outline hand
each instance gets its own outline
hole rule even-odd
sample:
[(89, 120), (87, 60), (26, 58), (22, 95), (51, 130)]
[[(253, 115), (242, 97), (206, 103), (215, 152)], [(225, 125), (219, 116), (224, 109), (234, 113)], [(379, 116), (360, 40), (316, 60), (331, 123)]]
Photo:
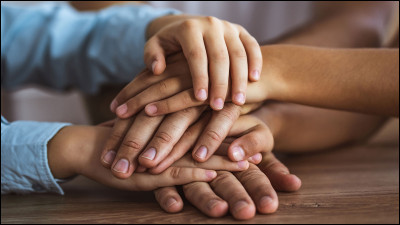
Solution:
[[(146, 115), (143, 111), (133, 118), (123, 120), (117, 118), (111, 133), (104, 146), (100, 161), (107, 168), (112, 168), (112, 172), (116, 177), (124, 179), (128, 177), (141, 166), (140, 171), (144, 171), (142, 167), (151, 168), (150, 172), (155, 173), (161, 173), (195, 146), (195, 148), (205, 147), (207, 152), (204, 155), (204, 148), (202, 154), (194, 153), (198, 162), (204, 162), (213, 154), (226, 136), (234, 123), (239, 116), (241, 107), (231, 104), (227, 104), (223, 110), (214, 112), (209, 116), (205, 115), (196, 124), (192, 125), (198, 119), (205, 108), (201, 107), (186, 109), (166, 116), (150, 117)], [(238, 166), (238, 170), (243, 170), (248, 168), (248, 161), (241, 160), (237, 162)], [(196, 146), (196, 138), (200, 136)], [(210, 123), (208, 122), (211, 115)]]
[[(150, 76), (151, 72), (146, 69), (120, 91), (111, 104), (111, 110), (116, 113), (119, 118), (127, 118), (135, 114), (144, 108), (147, 114), (151, 116), (163, 115), (196, 106), (210, 104), (210, 101), (200, 101), (196, 99), (194, 95), (190, 77), (189, 65), (182, 54), (177, 54), (166, 59), (168, 66), (161, 76)], [(270, 81), (271, 74), (277, 73), (270, 62), (267, 73), (264, 69), (259, 82), (252, 82), (248, 84), (249, 87), (246, 92), (246, 103), (260, 103), (268, 99), (270, 90), (273, 90), (275, 83)], [(226, 100), (231, 101), (231, 96), (228, 90)], [(122, 104), (117, 108), (115, 106), (119, 104)]]
[[(288, 168), (275, 158), (273, 153), (263, 153), (263, 158), (261, 163), (258, 167), (251, 164), (248, 170), (234, 173), (219, 171), (218, 176), (213, 181), (208, 184), (204, 182), (195, 182), (190, 184), (184, 185), (183, 189), (186, 198), (197, 208), (205, 214), (211, 217), (222, 217), (228, 212), (228, 208), (235, 219), (244, 220), (254, 217), (256, 210), (260, 213), (267, 214), (275, 212), (279, 205), (276, 191), (281, 191), (290, 192), (297, 191), (301, 186), (301, 181), (297, 176), (290, 174)], [(183, 207), (183, 202), (175, 187), (165, 187), (155, 190), (155, 196), (161, 207), (167, 212), (173, 213), (181, 211)]]
[(228, 88), (229, 75), (232, 79), (232, 94), (234, 103), (240, 105), (244, 104), (248, 74), (250, 74), (250, 79), (254, 81), (258, 80), (262, 66), (262, 57), (258, 43), (243, 27), (212, 17), (202, 17), (184, 16), (168, 16), (157, 19), (149, 25), (148, 32), (152, 36), (146, 44), (144, 51), (144, 59), (148, 69), (155, 74), (159, 74), (163, 73), (166, 67), (165, 58), (178, 52), (183, 52), (188, 62), (193, 81), (194, 94), (198, 100), (203, 101), (207, 99), (209, 83), (209, 78), (211, 84), (210, 99), (211, 107), (216, 110), (222, 110)]
[(160, 187), (189, 183), (195, 181), (211, 181), (216, 175), (215, 170), (222, 170), (237, 171), (237, 163), (231, 161), (225, 157), (219, 156), (213, 156), (207, 163), (195, 163), (189, 154), (176, 162), (169, 168), (159, 175), (153, 175), (146, 173), (137, 173), (125, 180), (116, 179), (109, 170), (101, 166), (97, 159), (100, 157), (101, 147), (104, 143), (105, 138), (109, 135), (111, 129), (104, 127), (80, 126), (70, 126), (62, 129), (52, 138), (48, 145), (48, 155), (49, 165), (53, 175), (56, 178), (64, 178), (79, 174), (83, 175), (109, 186), (132, 191), (153, 190)]

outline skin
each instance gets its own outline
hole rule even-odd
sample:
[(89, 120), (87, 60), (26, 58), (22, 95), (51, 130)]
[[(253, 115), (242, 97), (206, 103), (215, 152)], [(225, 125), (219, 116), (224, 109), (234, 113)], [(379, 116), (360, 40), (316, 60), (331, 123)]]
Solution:
[[(232, 90), (233, 102), (238, 105), (243, 105), (245, 101), (245, 96), (248, 77), (254, 81), (258, 80), (262, 66), (262, 58), (259, 46), (257, 42), (243, 27), (212, 17), (199, 17), (184, 15), (166, 16), (156, 19), (148, 26), (147, 31), (148, 40), (145, 46), (144, 53), (144, 60), (148, 69), (154, 74), (159, 75), (163, 73), (166, 67), (166, 57), (179, 52), (183, 53), (188, 62), (193, 83), (193, 93), (196, 99), (203, 101), (208, 99), (208, 88), (210, 83), (210, 106), (215, 110), (220, 110), (223, 108), (228, 88), (228, 82), (230, 77), (232, 81)], [(117, 114), (121, 119), (127, 118), (137, 113), (134, 101), (127, 101), (117, 97), (112, 102), (110, 106), (111, 110)]]
[[(399, 53), (398, 49), (338, 49), (309, 47), (290, 45), (270, 45), (261, 47), (264, 57), (264, 69), (259, 82), (250, 84), (246, 94), (248, 103), (262, 102), (268, 100), (275, 100), (295, 103), (327, 108), (398, 117), (399, 101), (398, 93), (399, 87)], [(191, 98), (187, 101), (191, 89), (182, 89), (172, 97), (147, 105), (146, 112), (150, 115), (161, 115), (181, 110), (187, 107), (191, 107), (209, 103)], [(151, 103), (142, 97), (136, 101), (143, 103)], [(162, 99), (162, 97), (153, 95), (153, 99)]]
[[(274, 134), (275, 150), (297, 152), (309, 149), (316, 150), (333, 147), (338, 145), (362, 140), (366, 138), (379, 128), (386, 119), (379, 117), (326, 109), (321, 109), (302, 105), (283, 103), (267, 103), (254, 114), (268, 124)], [(381, 29), (391, 11), (392, 3), (372, 2), (335, 2), (333, 7), (325, 7), (331, 3), (319, 2), (315, 6), (322, 16), (317, 16), (315, 20), (306, 25), (271, 42), (271, 43), (296, 44), (326, 47), (375, 47), (379, 46), (382, 29)], [(287, 168), (282, 164), (270, 153), (267, 157), (263, 156), (263, 161), (259, 167), (267, 176), (276, 191), (297, 191), (301, 185), (294, 175), (289, 174)], [(182, 210), (183, 202), (174, 188), (167, 187), (155, 190), (156, 198), (165, 211), (173, 213)], [(225, 215), (228, 210), (235, 203), (227, 205), (226, 201), (221, 201), (213, 208), (204, 210), (204, 203), (192, 200), (191, 203), (207, 215), (213, 217), (220, 217)], [(207, 202), (219, 197), (214, 191), (210, 191), (204, 183), (200, 188), (189, 187), (185, 189), (185, 196), (192, 196), (192, 199), (207, 199)], [(247, 219), (253, 216), (254, 205), (249, 204), (243, 212), (233, 212), (232, 216), (238, 219)], [(255, 179), (251, 186), (258, 187), (260, 191), (269, 186)], [(165, 202), (171, 197), (176, 198), (178, 203), (169, 207)], [(277, 205), (279, 200), (274, 198), (270, 205)], [(262, 199), (254, 197), (252, 202), (256, 203)], [(328, 13), (322, 8), (336, 9)], [(240, 193), (241, 197), (246, 199), (246, 193)], [(271, 206), (272, 212), (277, 209)], [(224, 185), (225, 189), (232, 186)], [(255, 178), (253, 173), (249, 178)], [(158, 193), (162, 193), (162, 198), (160, 198)], [(252, 191), (246, 190), (251, 195)], [(204, 188), (207, 191), (199, 191)], [(264, 213), (260, 209), (258, 213)]]
[[(147, 191), (156, 189), (162, 187), (189, 183), (197, 181), (201, 181), (208, 182), (214, 179), (217, 175), (215, 170), (241, 171), (248, 168), (250, 163), (246, 162), (242, 164), (230, 161), (227, 157), (219, 156), (215, 156), (206, 163), (195, 163), (189, 155), (180, 159), (162, 173), (155, 175), (148, 173), (136, 173), (127, 179), (119, 179), (112, 175), (110, 171), (102, 166), (97, 159), (101, 154), (100, 148), (104, 143), (105, 138), (109, 135), (111, 128), (98, 126), (69, 126), (62, 129), (52, 138), (48, 144), (48, 162), (54, 178), (67, 178), (78, 174), (83, 175), (105, 185), (121, 189), (135, 191)], [(261, 157), (260, 155), (250, 162), (255, 163), (260, 163)]]

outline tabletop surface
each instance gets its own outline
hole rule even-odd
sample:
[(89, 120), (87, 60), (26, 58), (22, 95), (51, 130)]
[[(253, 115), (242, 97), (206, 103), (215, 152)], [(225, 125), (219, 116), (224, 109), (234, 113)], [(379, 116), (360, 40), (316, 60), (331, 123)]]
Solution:
[(165, 213), (158, 205), (154, 198), (152, 192), (134, 192), (122, 191), (106, 187), (83, 177), (79, 177), (63, 185), (66, 194), (62, 196), (51, 194), (17, 195), (6, 195), (1, 197), (1, 223), (8, 223), (399, 223), (399, 119), (389, 121), (371, 140), (363, 144), (342, 147), (314, 154), (293, 156), (282, 158), (283, 163), (287, 165), (291, 172), (301, 178), (303, 185), (299, 191), (292, 193), (278, 193), (279, 199), (279, 208), (276, 213), (268, 215), (257, 214), (252, 220), (244, 221), (235, 221), (231, 215), (216, 219), (207, 217), (195, 208), (185, 201), (184, 211), (176, 214)]

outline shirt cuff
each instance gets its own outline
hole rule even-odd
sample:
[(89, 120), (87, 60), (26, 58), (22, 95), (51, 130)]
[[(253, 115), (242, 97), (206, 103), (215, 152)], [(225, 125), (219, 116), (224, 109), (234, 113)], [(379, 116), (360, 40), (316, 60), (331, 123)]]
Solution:
[(13, 193), (23, 194), (32, 193), (54, 192), (63, 195), (64, 193), (62, 189), (52, 174), (48, 163), (47, 150), (47, 142), (52, 139), (61, 128), (72, 124), (66, 123), (57, 123), (26, 121), (18, 121), (6, 124), (2, 120), (1, 145), (1, 188), (2, 194)]

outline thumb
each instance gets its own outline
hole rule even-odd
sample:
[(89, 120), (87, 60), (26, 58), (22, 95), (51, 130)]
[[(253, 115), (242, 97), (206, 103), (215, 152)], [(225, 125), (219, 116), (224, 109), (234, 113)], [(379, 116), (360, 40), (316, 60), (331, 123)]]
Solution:
[(153, 37), (149, 39), (145, 45), (144, 50), (144, 61), (146, 65), (146, 67), (156, 75), (163, 73), (166, 67), (165, 54), (165, 52), (161, 45), (158, 37), (157, 36), (153, 36)]

